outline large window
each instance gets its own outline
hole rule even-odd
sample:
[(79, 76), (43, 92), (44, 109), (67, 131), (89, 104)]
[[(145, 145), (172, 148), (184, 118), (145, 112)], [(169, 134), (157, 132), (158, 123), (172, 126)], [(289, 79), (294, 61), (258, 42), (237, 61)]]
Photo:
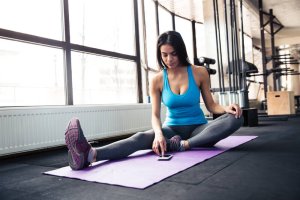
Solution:
[(4, 1), (1, 1), (0, 12), (0, 28), (16, 31), (39, 36), (53, 39), (62, 40), (62, 15), (61, 0), (8, 0)]
[[(1, 1), (0, 14), (0, 50), (0, 106), (23, 106), (46, 105), (85, 104), (130, 103), (135, 103), (139, 101), (138, 84), (137, 63), (134, 4), (134, 0), (39, 0), (11, 0)], [(70, 42), (64, 38), (70, 38)]]
[[(145, 5), (145, 23), (140, 23), (140, 29), (145, 28), (146, 37), (136, 38), (135, 2), (139, 0), (27, 0), (9, 0), (1, 1), (0, 18), (0, 106), (56, 105), (124, 103), (136, 103), (140, 101), (141, 90), (142, 84), (138, 84), (142, 78), (138, 73), (140, 65), (152, 68), (152, 72), (146, 75), (151, 78), (157, 69), (156, 54), (157, 31), (155, 1), (151, 0), (142, 1)], [(176, 16), (176, 30), (180, 32), (185, 42), (190, 60), (193, 61), (193, 49), (192, 26), (191, 21)], [(161, 33), (172, 29), (172, 15), (168, 11), (159, 6), (159, 27)], [(145, 53), (141, 56), (143, 59), (140, 64), (140, 58), (136, 43), (140, 38), (140, 47), (144, 47)], [(201, 32), (198, 32), (199, 26), (197, 30), (198, 46), (203, 43)], [(201, 52), (204, 48), (198, 48), (198, 53)]]
[(35, 45), (0, 39), (0, 106), (50, 105), (56, 104), (57, 105), (61, 105), (65, 104), (63, 60), (63, 52), (61, 49), (57, 49)]
[(121, 53), (135, 55), (135, 38), (134, 29), (133, 0), (74, 0), (69, 2), (71, 41), (73, 43)]
[(73, 86), (74, 104), (95, 104), (128, 103), (137, 103), (137, 97), (136, 93), (137, 89), (136, 70), (136, 65), (134, 62), (93, 55), (73, 52), (72, 54), (73, 72), (72, 70), (73, 82)]

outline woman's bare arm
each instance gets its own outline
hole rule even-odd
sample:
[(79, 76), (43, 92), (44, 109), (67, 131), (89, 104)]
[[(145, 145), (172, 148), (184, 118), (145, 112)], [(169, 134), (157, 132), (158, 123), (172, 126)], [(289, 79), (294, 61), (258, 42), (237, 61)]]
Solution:
[(202, 97), (206, 106), (207, 109), (212, 113), (216, 114), (229, 113), (234, 114), (236, 118), (240, 117), (242, 115), (242, 111), (239, 106), (240, 105), (235, 104), (232, 104), (228, 106), (223, 106), (215, 102), (211, 94), (210, 87), (210, 79), (209, 75), (207, 71), (204, 67), (200, 67), (196, 69), (196, 71), (200, 77), (200, 86)]
[(160, 118), (161, 111), (161, 101), (162, 81), (162, 74), (160, 73), (155, 76), (151, 81), (150, 86), (150, 93), (151, 97), (152, 109), (151, 119), (152, 127), (155, 133), (155, 138), (153, 142), (152, 148), (155, 153), (159, 155), (161, 154), (163, 155), (166, 150), (166, 142), (162, 132), (161, 117)]

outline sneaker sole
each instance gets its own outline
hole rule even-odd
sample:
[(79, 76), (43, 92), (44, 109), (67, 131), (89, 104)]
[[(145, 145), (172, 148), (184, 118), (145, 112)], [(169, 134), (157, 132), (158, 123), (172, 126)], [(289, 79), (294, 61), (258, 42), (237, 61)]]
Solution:
[[(76, 170), (82, 169), (83, 168), (83, 164), (80, 164), (79, 167), (77, 162), (77, 166), (73, 161), (74, 161), (74, 156), (73, 156), (71, 151), (69, 149), (68, 153), (69, 167), (70, 165), (71, 169)], [(83, 154), (79, 154), (75, 156), (77, 156), (77, 160), (78, 158), (80, 162), (81, 159), (83, 159)]]
[(77, 144), (79, 140), (80, 141), (80, 128), (79, 120), (77, 119), (71, 119), (65, 133), (65, 141), (69, 150), (68, 153), (69, 162), (70, 166), (73, 170), (77, 170), (83, 168), (84, 163), (82, 162), (83, 158), (83, 154), (76, 151), (76, 142)]

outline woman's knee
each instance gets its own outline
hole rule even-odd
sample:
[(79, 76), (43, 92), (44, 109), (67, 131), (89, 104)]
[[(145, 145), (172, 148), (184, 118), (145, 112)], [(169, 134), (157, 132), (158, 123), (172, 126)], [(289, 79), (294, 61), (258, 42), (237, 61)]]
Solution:
[(138, 132), (132, 136), (132, 140), (133, 139), (136, 141), (142, 141), (149, 140), (153, 141), (154, 139), (154, 134), (147, 132)]
[(230, 121), (227, 122), (233, 125), (234, 126), (242, 127), (240, 126), (242, 126), (244, 122), (244, 118), (243, 115), (238, 118), (235, 117), (235, 115), (228, 113), (227, 112), (224, 116), (224, 118), (225, 118)]
[(243, 115), (238, 118), (237, 118), (233, 115), (231, 114), (232, 119), (233, 117), (233, 124), (238, 127), (241, 127), (242, 126), (244, 122), (244, 118)]
[(229, 114), (230, 122), (228, 122), (230, 127), (230, 130), (234, 132), (235, 131), (239, 129), (243, 124), (244, 123), (244, 119), (243, 116), (242, 116), (238, 118), (235, 117), (235, 115)]

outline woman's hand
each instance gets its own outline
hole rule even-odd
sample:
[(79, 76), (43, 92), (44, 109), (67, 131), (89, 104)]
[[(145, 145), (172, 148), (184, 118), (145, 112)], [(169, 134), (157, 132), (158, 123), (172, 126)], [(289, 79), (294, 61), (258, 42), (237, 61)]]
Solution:
[(152, 146), (152, 150), (158, 155), (159, 155), (163, 156), (165, 151), (166, 151), (166, 141), (163, 135), (161, 134), (159, 135), (155, 135), (155, 136)]
[(225, 111), (226, 113), (230, 113), (234, 115), (235, 115), (236, 118), (240, 118), (242, 114), (242, 110), (239, 106), (238, 104), (232, 104), (230, 105), (225, 107)]

